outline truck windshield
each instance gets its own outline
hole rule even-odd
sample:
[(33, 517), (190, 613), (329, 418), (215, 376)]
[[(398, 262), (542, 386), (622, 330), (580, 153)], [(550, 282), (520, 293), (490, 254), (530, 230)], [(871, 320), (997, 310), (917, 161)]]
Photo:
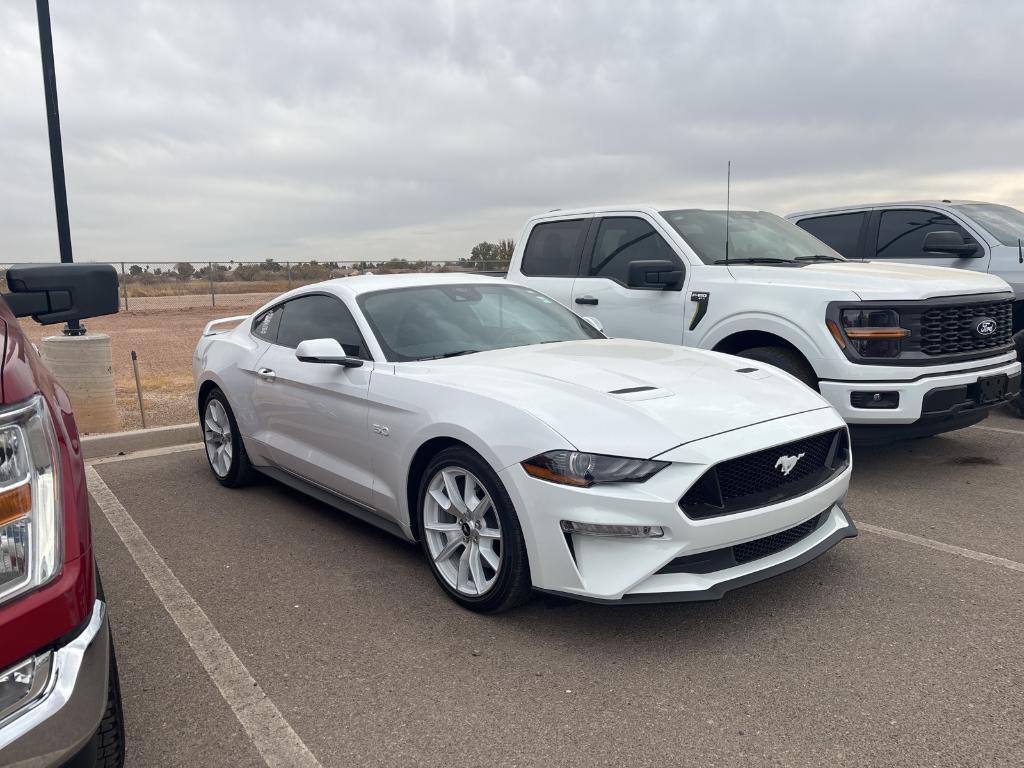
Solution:
[[(771, 213), (752, 211), (732, 211), (729, 215), (729, 240), (728, 259), (730, 263), (778, 264), (784, 266), (798, 266), (819, 261), (846, 261), (840, 254), (799, 227)], [(724, 210), (683, 209), (662, 211), (661, 215), (683, 238), (705, 264), (724, 264), (726, 257), (726, 214)]]
[(1008, 206), (984, 203), (978, 204), (959, 204), (951, 206), (967, 217), (975, 221), (1002, 244), (1010, 246), (1017, 246), (1019, 240), (1024, 240), (1024, 212)]
[(499, 284), (469, 283), (465, 284), (429, 285), (370, 292), (358, 297), (357, 302), (389, 361), (398, 362), (452, 357), (489, 350), (544, 343), (604, 338), (592, 325), (547, 296), (528, 288)]

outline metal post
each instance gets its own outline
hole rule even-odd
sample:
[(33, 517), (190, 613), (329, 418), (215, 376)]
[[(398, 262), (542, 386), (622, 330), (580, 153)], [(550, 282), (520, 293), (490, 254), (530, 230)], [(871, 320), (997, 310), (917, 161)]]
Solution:
[(215, 295), (214, 285), (213, 268), (213, 263), (208, 261), (208, 274), (210, 287), (211, 301), (211, 305), (216, 308)]
[[(52, 37), (48, 0), (36, 0), (45, 101), (46, 106), (49, 141), (60, 259), (63, 264), (73, 262), (66, 188), (59, 117)], [(63, 333), (70, 336), (84, 335), (85, 330), (76, 319), (66, 323)]]
[(286, 262), (287, 279), (288, 285), (288, 290), (292, 289), (291, 262)]
[(125, 271), (125, 262), (120, 262), (121, 270), (121, 279), (123, 290), (124, 309), (127, 311), (128, 307), (127, 279)]
[(140, 410), (140, 416), (142, 428), (147, 427), (143, 401), (142, 389), (138, 366), (136, 351), (132, 350), (131, 357), (135, 381), (138, 401)]

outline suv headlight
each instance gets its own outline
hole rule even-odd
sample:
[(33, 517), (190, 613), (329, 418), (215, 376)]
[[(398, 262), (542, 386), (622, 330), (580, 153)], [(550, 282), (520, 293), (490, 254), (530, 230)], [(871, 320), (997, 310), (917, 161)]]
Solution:
[(832, 321), (828, 321), (832, 333), (842, 348), (847, 344), (863, 358), (895, 358), (901, 354), (901, 341), (910, 335), (910, 330), (900, 327), (900, 318), (897, 311), (889, 309), (845, 309), (840, 312), (842, 328), (841, 334), (837, 334)]
[(555, 450), (534, 457), (522, 462), (522, 466), (531, 476), (551, 482), (581, 487), (589, 487), (599, 483), (643, 482), (669, 465), (669, 462), (645, 460), (586, 453), (567, 450)]
[(56, 437), (46, 404), (42, 396), (36, 396), (25, 403), (0, 411), (0, 602), (4, 602), (47, 583), (59, 572), (62, 562), (62, 532), (59, 497)]

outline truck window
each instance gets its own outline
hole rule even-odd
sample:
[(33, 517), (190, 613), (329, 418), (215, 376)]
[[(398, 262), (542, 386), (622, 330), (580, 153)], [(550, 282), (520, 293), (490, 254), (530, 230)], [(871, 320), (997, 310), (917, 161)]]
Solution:
[(521, 272), (527, 276), (562, 277), (575, 277), (578, 271), (578, 257), (586, 234), (588, 219), (576, 219), (542, 223), (533, 227), (524, 251)]
[(953, 231), (961, 233), (967, 243), (978, 243), (975, 239), (961, 226), (942, 213), (923, 210), (900, 209), (883, 211), (881, 215), (874, 257), (898, 260), (911, 259), (934, 256), (923, 251), (923, 243), (927, 234), (934, 231)]
[(601, 219), (595, 240), (587, 274), (592, 277), (605, 277), (627, 286), (628, 266), (630, 262), (640, 260), (667, 260), (681, 264), (673, 250), (648, 222), (636, 217), (610, 217)]
[(856, 258), (858, 254), (858, 242), (862, 226), (866, 218), (866, 212), (840, 214), (807, 218), (796, 222), (798, 226), (816, 237), (847, 258)]

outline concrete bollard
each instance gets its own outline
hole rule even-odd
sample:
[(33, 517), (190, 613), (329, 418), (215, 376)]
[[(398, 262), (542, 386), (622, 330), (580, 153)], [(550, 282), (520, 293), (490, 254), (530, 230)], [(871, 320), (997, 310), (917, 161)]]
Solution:
[(91, 334), (84, 336), (53, 336), (44, 338), (40, 347), (41, 357), (67, 391), (74, 409), (79, 431), (83, 433), (118, 432), (121, 427), (116, 401), (116, 394), (112, 361), (112, 348), (110, 336), (102, 334)]

